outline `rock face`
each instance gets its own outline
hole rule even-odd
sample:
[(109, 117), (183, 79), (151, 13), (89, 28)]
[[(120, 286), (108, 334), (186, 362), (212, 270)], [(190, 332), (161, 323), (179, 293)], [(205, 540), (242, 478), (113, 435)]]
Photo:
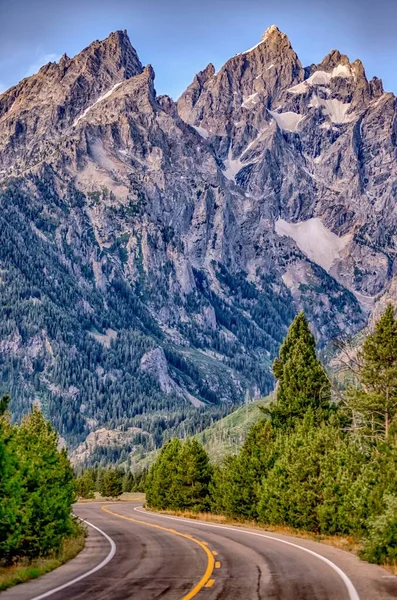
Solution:
[(142, 66), (125, 32), (115, 32), (102, 42), (95, 42), (73, 59), (64, 56), (0, 96), (0, 172), (2, 228), (0, 251), (1, 326), (0, 331), (0, 364), (2, 387), (14, 393), (14, 410), (21, 413), (29, 402), (37, 398), (71, 445), (80, 443), (91, 430), (112, 425), (136, 432), (145, 449), (160, 444), (165, 430), (192, 432), (244, 400), (269, 392), (273, 384), (269, 367), (294, 313), (304, 307), (322, 346), (332, 338), (361, 329), (380, 298), (393, 296), (396, 246), (396, 98), (383, 92), (380, 80), (367, 81), (362, 65), (333, 50), (321, 64), (303, 68), (287, 37), (273, 25), (254, 48), (230, 59), (217, 74), (212, 64), (198, 74), (178, 102), (155, 93), (153, 68)]
[[(325, 269), (366, 306), (387, 288), (394, 270), (395, 244), (392, 240), (396, 225), (395, 195), (396, 191), (395, 159), (396, 155), (396, 97), (383, 92), (381, 80), (375, 78), (368, 83), (361, 61), (350, 63), (347, 57), (334, 50), (319, 64), (303, 69), (286, 36), (274, 26), (267, 30), (259, 44), (249, 51), (233, 57), (216, 75), (211, 67), (200, 73), (178, 102), (178, 110), (183, 119), (197, 128), (214, 147), (224, 166), (224, 175), (244, 191), (257, 205), (265, 207), (275, 223), (301, 224), (300, 228), (276, 227), (278, 234), (292, 238), (305, 255)], [(324, 253), (333, 254), (333, 260), (325, 265), (321, 258)], [(346, 240), (344, 247), (337, 251), (341, 238)], [(334, 233), (334, 244), (328, 237)]]

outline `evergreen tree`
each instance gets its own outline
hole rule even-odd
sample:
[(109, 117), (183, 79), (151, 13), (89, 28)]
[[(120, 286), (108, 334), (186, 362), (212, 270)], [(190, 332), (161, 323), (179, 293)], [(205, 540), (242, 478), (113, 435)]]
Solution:
[(180, 469), (178, 468), (180, 455), (182, 450), (182, 445), (180, 439), (174, 438), (164, 445), (157, 459), (150, 469), (146, 486), (146, 500), (148, 505), (155, 508), (164, 509), (170, 508), (175, 509), (179, 508)]
[(381, 564), (387, 564), (396, 566), (397, 562), (397, 495), (386, 495), (385, 500), (386, 506), (384, 512), (370, 521), (369, 528), (369, 533), (365, 541), (362, 557), (370, 562)]
[(196, 512), (208, 510), (210, 505), (209, 487), (212, 476), (212, 468), (210, 464), (208, 455), (196, 439), (189, 439), (184, 442), (178, 458), (178, 471), (177, 476), (178, 490), (179, 508), (185, 510), (190, 510)]
[(122, 481), (119, 472), (115, 469), (108, 469), (104, 475), (102, 487), (102, 495), (106, 497), (115, 498), (121, 495), (122, 491)]
[(124, 493), (128, 493), (132, 491), (133, 491), (134, 483), (134, 477), (133, 473), (129, 470), (125, 474), (122, 481), (122, 490)]
[(97, 474), (95, 487), (97, 492), (102, 495), (103, 495), (104, 489), (104, 480), (105, 470), (102, 468), (100, 466), (97, 470)]
[(295, 423), (303, 418), (307, 410), (311, 409), (316, 418), (320, 422), (329, 416), (331, 409), (331, 386), (326, 373), (321, 363), (316, 357), (315, 341), (303, 312), (301, 312), (294, 320), (280, 349), (279, 356), (274, 362), (273, 371), (278, 383), (276, 393), (276, 402), (266, 411), (271, 414), (272, 425), (277, 428), (286, 428), (293, 427)]
[(63, 538), (71, 533), (73, 529), (71, 513), (71, 507), (74, 500), (74, 478), (72, 469), (65, 450), (58, 451), (58, 436), (37, 407), (34, 407), (31, 413), (24, 417), (21, 424), (17, 429), (15, 437), (15, 448), (23, 483), (22, 496), (23, 512), (22, 516), (24, 537), (20, 548), (21, 554), (30, 558), (47, 554), (51, 551), (59, 548)]
[(257, 518), (258, 511), (259, 488), (263, 477), (274, 460), (273, 451), (273, 443), (274, 433), (269, 422), (261, 420), (252, 426), (245, 442), (238, 455), (227, 457), (220, 468), (215, 469), (212, 490), (213, 508), (216, 512), (220, 512), (232, 517)]
[(95, 491), (96, 483), (93, 476), (93, 472), (91, 470), (87, 470), (79, 476), (76, 480), (76, 492), (79, 497), (86, 499), (93, 499), (95, 496)]
[(360, 415), (364, 428), (373, 440), (389, 438), (392, 424), (397, 415), (397, 320), (395, 319), (393, 306), (389, 304), (385, 312), (376, 324), (375, 329), (366, 339), (359, 356), (361, 366), (358, 373), (359, 383), (359, 389), (350, 388), (347, 397), (348, 406)]
[(9, 562), (18, 551), (23, 533), (22, 512), (22, 480), (15, 448), (15, 427), (12, 427), (10, 421), (10, 415), (7, 411), (9, 400), (9, 396), (4, 396), (0, 401), (0, 561)]

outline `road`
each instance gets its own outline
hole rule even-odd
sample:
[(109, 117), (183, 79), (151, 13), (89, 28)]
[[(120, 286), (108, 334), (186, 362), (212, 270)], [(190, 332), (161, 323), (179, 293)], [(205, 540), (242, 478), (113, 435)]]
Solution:
[(74, 512), (100, 530), (90, 527), (86, 547), (78, 557), (54, 571), (38, 579), (0, 593), (0, 600), (88, 600), (190, 600), (194, 598), (198, 600), (389, 600), (397, 598), (397, 578), (382, 568), (359, 561), (354, 555), (329, 546), (294, 537), (275, 534), (256, 529), (234, 527), (152, 514), (135, 504), (118, 502), (105, 504), (89, 503), (76, 505)]

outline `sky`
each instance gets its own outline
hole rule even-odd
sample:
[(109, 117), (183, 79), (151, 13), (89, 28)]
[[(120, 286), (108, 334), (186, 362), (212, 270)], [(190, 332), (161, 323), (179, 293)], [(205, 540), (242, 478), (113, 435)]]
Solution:
[(104, 39), (112, 30), (127, 29), (130, 38), (143, 64), (152, 64), (156, 73), (156, 91), (161, 94), (167, 94), (176, 99), (191, 82), (195, 74), (211, 61), (218, 70), (231, 56), (255, 45), (269, 25), (275, 24), (286, 33), (304, 66), (320, 62), (329, 51), (336, 48), (353, 60), (361, 58), (370, 79), (374, 74), (383, 79), (385, 90), (397, 93), (397, 0), (139, 0), (0, 0), (0, 93), (23, 78), (36, 72), (46, 62), (57, 60), (65, 51), (70, 58), (96, 39)]

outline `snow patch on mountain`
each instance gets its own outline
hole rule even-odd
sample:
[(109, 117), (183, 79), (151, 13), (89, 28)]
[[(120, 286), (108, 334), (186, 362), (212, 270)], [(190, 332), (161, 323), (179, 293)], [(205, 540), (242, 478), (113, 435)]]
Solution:
[(257, 104), (259, 100), (257, 99), (258, 93), (259, 92), (255, 92), (243, 100), (243, 102), (241, 105), (242, 107), (247, 108), (252, 108)]
[(99, 103), (108, 98), (115, 90), (121, 86), (123, 82), (120, 82), (116, 84), (109, 90), (104, 94), (97, 99), (93, 104), (86, 108), (80, 116), (76, 118), (72, 126), (75, 127), (81, 119), (83, 119), (88, 113), (91, 109)]
[(275, 111), (268, 110), (269, 114), (275, 119), (278, 125), (282, 130), (290, 132), (296, 132), (300, 123), (304, 117), (301, 115), (294, 112), (288, 111), (284, 113), (279, 113)]
[(324, 113), (330, 118), (333, 123), (340, 124), (347, 123), (353, 121), (356, 117), (355, 113), (347, 114), (351, 106), (351, 103), (344, 103), (337, 99), (322, 99), (317, 96), (313, 96), (313, 97), (308, 107), (315, 108), (321, 107), (324, 109)]
[(229, 151), (228, 158), (223, 161), (224, 163), (225, 169), (223, 173), (226, 178), (232, 181), (235, 181), (235, 177), (237, 174), (244, 166), (239, 157), (238, 159), (232, 159), (232, 150), (230, 147)]
[(342, 77), (347, 78), (352, 76), (351, 70), (349, 66), (345, 65), (337, 65), (330, 73), (320, 70), (313, 73), (309, 78), (287, 90), (291, 93), (298, 94), (302, 94), (306, 92), (311, 86), (316, 85), (327, 86), (333, 78), (338, 77)]
[(194, 126), (193, 124), (193, 127), (199, 134), (202, 138), (207, 139), (209, 138), (210, 134), (204, 127), (200, 126)]
[(275, 223), (275, 230), (278, 235), (292, 238), (303, 253), (311, 260), (329, 272), (332, 266), (340, 257), (341, 252), (352, 241), (352, 235), (349, 234), (342, 237), (338, 236), (324, 226), (320, 218), (316, 217), (305, 221), (294, 223), (290, 223), (280, 218)]

